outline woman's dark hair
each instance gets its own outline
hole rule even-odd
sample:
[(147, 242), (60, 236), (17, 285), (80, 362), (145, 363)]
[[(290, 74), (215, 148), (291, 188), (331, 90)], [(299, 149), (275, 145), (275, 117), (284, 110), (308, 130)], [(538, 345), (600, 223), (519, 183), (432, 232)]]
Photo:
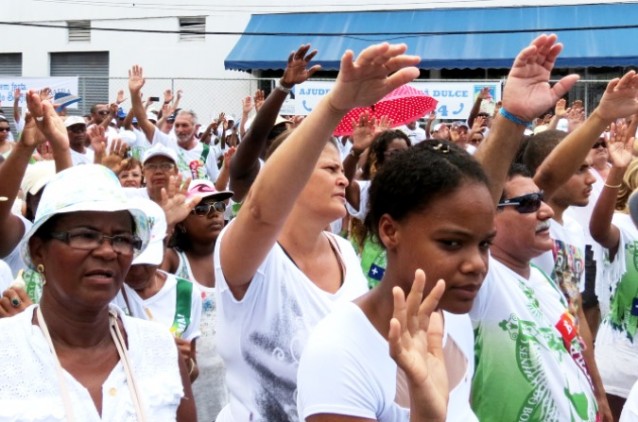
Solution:
[(369, 192), (369, 210), (366, 220), (367, 230), (378, 240), (378, 225), (382, 215), (387, 214), (395, 220), (400, 221), (413, 213), (423, 211), (438, 198), (454, 191), (464, 183), (473, 182), (489, 186), (489, 182), (480, 164), (465, 150), (450, 142), (437, 140), (422, 142), (407, 150), (399, 152), (380, 169), (372, 180)]
[(190, 249), (191, 242), (182, 222), (179, 222), (176, 226), (174, 231), (168, 243), (168, 248), (174, 248), (182, 252), (186, 251)]
[(376, 172), (382, 167), (385, 162), (385, 154), (391, 142), (396, 139), (403, 139), (409, 148), (411, 145), (411, 141), (405, 133), (399, 130), (386, 130), (377, 135), (370, 146), (367, 158), (362, 168), (361, 177), (364, 180), (368, 180), (372, 179)]

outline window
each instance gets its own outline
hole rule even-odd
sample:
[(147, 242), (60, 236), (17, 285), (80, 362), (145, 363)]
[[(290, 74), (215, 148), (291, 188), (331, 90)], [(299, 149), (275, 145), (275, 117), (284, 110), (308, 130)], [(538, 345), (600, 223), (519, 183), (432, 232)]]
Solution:
[(91, 31), (90, 33), (91, 24), (89, 20), (78, 20), (74, 21), (67, 21), (68, 33), (68, 42), (90, 42), (91, 38)]
[(206, 19), (203, 15), (199, 17), (179, 17), (179, 31), (180, 29), (179, 40), (182, 41), (205, 41), (205, 33)]

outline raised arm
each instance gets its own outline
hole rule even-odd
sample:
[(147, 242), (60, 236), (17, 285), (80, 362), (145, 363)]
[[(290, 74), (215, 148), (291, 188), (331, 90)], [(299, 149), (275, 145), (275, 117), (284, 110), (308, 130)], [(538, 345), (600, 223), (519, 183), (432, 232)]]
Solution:
[(319, 65), (308, 67), (312, 59), (317, 53), (316, 49), (309, 53), (310, 45), (306, 44), (300, 47), (297, 51), (290, 54), (287, 66), (277, 88), (273, 90), (258, 111), (250, 127), (246, 133), (231, 162), (230, 173), (230, 186), (234, 193), (233, 199), (237, 202), (241, 201), (249, 190), (259, 171), (259, 158), (265, 148), (268, 135), (272, 129), (290, 89), (297, 84), (303, 83), (319, 69)]
[(62, 119), (55, 111), (54, 107), (49, 100), (43, 100), (41, 95), (35, 92), (30, 90), (26, 95), (27, 106), (37, 128), (35, 135), (37, 138), (36, 145), (47, 139), (51, 147), (57, 173), (73, 165), (70, 150), (68, 135), (66, 128)]
[(367, 47), (355, 60), (352, 51), (346, 51), (341, 60), (341, 68), (334, 87), (312, 112), (290, 135), (283, 148), (278, 148), (269, 159), (255, 181), (255, 186), (250, 191), (234, 223), (230, 226), (221, 241), (220, 250), (221, 263), (225, 278), (236, 297), (244, 294), (257, 269), (273, 246), (299, 194), (307, 182), (319, 157), (332, 133), (340, 121), (351, 108), (373, 104), (392, 90), (416, 78), (420, 72), (413, 66), (419, 62), (419, 57), (404, 55), (407, 47), (403, 45), (390, 45), (386, 43)]
[(549, 78), (557, 57), (562, 49), (562, 44), (556, 42), (557, 38), (555, 34), (548, 35), (542, 34), (518, 54), (506, 81), (503, 93), (502, 107), (493, 123), (487, 139), (482, 142), (475, 156), (483, 166), (490, 180), (490, 189), (495, 205), (499, 201), (510, 165), (521, 143), (526, 124), (555, 104), (557, 100), (567, 93), (578, 79), (578, 75), (569, 75), (564, 77), (552, 87), (549, 86)]
[(606, 127), (616, 119), (629, 116), (638, 112), (638, 76), (635, 71), (629, 71), (621, 79), (617, 78), (609, 82), (599, 104), (586, 121), (572, 132), (554, 148), (547, 158), (540, 165), (534, 177), (535, 183), (544, 191), (546, 200), (552, 196), (560, 186), (566, 182), (577, 170), (581, 166), (592, 147)]
[(134, 65), (129, 71), (129, 88), (133, 113), (137, 119), (139, 127), (144, 133), (150, 143), (153, 139), (156, 128), (156, 126), (148, 120), (145, 108), (142, 102), (140, 93), (145, 81), (142, 67), (138, 65)]
[(21, 95), (21, 91), (20, 88), (16, 88), (14, 92), (13, 114), (14, 120), (16, 124), (20, 121), (21, 117), (21, 114), (19, 104), (20, 99)]
[(352, 122), (353, 127), (352, 140), (353, 145), (349, 153), (343, 162), (344, 174), (349, 182), (346, 188), (346, 199), (353, 208), (358, 211), (360, 203), (360, 190), (359, 185), (354, 178), (356, 171), (358, 162), (361, 155), (371, 144), (375, 136), (375, 129), (376, 119), (370, 117), (369, 113), (365, 112), (359, 116), (359, 119)]
[(472, 126), (475, 118), (476, 118), (480, 110), (480, 106), (483, 100), (489, 98), (490, 94), (489, 87), (483, 87), (477, 96), (472, 108), (469, 114), (467, 122), (468, 126)]
[(609, 140), (609, 158), (612, 165), (602, 191), (595, 205), (590, 221), (589, 227), (592, 238), (602, 245), (604, 248), (609, 249), (612, 260), (618, 249), (620, 237), (620, 233), (618, 228), (612, 224), (612, 218), (614, 213), (618, 191), (622, 184), (624, 174), (632, 159), (633, 141), (635, 140), (625, 126), (617, 127), (614, 123), (611, 126), (611, 136)]

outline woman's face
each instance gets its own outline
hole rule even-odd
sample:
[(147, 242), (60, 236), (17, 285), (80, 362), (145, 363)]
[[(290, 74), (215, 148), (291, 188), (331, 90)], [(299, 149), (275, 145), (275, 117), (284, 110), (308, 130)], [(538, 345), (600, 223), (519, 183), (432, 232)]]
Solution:
[(123, 187), (131, 187), (138, 188), (142, 187), (142, 170), (140, 165), (129, 170), (125, 170), (121, 171), (118, 175), (120, 182)]
[(401, 151), (405, 150), (409, 148), (405, 140), (401, 138), (394, 138), (388, 145), (384, 153), (384, 161), (388, 159), (393, 155)]
[(306, 185), (299, 196), (296, 204), (305, 208), (308, 212), (324, 219), (328, 222), (344, 217), (346, 213), (345, 202), (345, 190), (348, 184), (347, 179), (344, 174), (339, 152), (335, 146), (331, 143), (327, 143)]
[[(105, 238), (98, 248), (91, 250), (74, 249), (64, 241), (55, 239), (41, 239), (34, 236), (29, 242), (32, 259), (35, 265), (44, 264), (46, 283), (43, 293), (43, 300), (46, 296), (71, 309), (100, 309), (107, 305), (117, 294), (120, 289), (133, 259), (133, 255), (126, 255), (115, 252), (110, 241)], [(66, 214), (60, 214), (51, 231), (60, 233), (76, 229), (94, 230), (108, 236), (133, 233), (133, 223), (131, 215), (126, 211), (118, 212), (77, 212)]]
[(416, 269), (420, 268), (424, 270), (427, 278), (427, 292), (440, 278), (446, 282), (446, 291), (439, 304), (442, 309), (455, 313), (468, 313), (488, 270), (488, 253), (491, 242), (495, 235), (494, 223), (495, 207), (488, 189), (485, 185), (473, 182), (462, 185), (450, 194), (434, 199), (424, 211), (412, 213), (398, 223), (386, 215), (382, 216), (379, 226), (381, 239), (388, 249), (388, 254), (395, 254), (398, 275), (407, 283), (401, 287), (408, 292)]
[(198, 215), (192, 212), (187, 217), (182, 224), (189, 238), (201, 242), (215, 242), (224, 226), (224, 213), (217, 211), (212, 206), (217, 200), (210, 198), (204, 198), (198, 205), (198, 207), (206, 206), (210, 206), (209, 211), (206, 215)]

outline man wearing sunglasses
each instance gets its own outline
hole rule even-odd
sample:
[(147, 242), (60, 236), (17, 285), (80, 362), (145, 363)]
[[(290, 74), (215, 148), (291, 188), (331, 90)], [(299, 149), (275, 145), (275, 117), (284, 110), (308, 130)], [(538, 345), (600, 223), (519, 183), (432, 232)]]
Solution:
[[(609, 124), (619, 118), (630, 116), (638, 112), (638, 76), (632, 71), (624, 75), (622, 79), (612, 80), (608, 85), (597, 107), (583, 124), (561, 140), (561, 134), (533, 140), (528, 144), (523, 158), (532, 167), (536, 167), (534, 174), (534, 181), (545, 193), (545, 199), (552, 209), (554, 214), (550, 224), (550, 232), (553, 244), (551, 250), (533, 260), (561, 291), (566, 302), (569, 313), (566, 318), (573, 318), (573, 329), (584, 345), (582, 355), (596, 395), (599, 409), (599, 415), (603, 421), (612, 421), (613, 418), (594, 356), (593, 349), (593, 339), (582, 306), (581, 292), (585, 285), (585, 231), (579, 223), (564, 215), (569, 206), (587, 206), (595, 179), (589, 170), (591, 166), (587, 158), (592, 148), (599, 140), (601, 135)], [(567, 338), (568, 334), (562, 331), (563, 339)]]
[(4, 116), (0, 115), (0, 154), (6, 153), (10, 151), (12, 147), (13, 142), (10, 142), (10, 126), (8, 120)]
[(94, 152), (86, 146), (88, 137), (87, 134), (87, 126), (83, 118), (79, 116), (68, 116), (64, 122), (67, 132), (73, 165), (88, 164), (94, 163)]

